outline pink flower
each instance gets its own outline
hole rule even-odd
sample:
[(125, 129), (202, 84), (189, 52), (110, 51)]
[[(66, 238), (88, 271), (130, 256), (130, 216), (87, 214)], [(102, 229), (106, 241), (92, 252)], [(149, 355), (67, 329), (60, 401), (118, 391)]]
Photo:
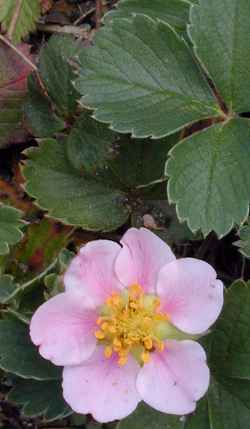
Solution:
[(93, 241), (82, 247), (78, 255), (74, 258), (64, 276), (65, 292), (52, 298), (38, 308), (31, 321), (30, 332), (32, 340), (38, 346), (41, 355), (55, 364), (64, 366), (63, 375), (63, 392), (65, 400), (78, 413), (91, 414), (98, 422), (107, 422), (123, 418), (133, 412), (141, 400), (162, 412), (181, 415), (195, 411), (196, 403), (207, 391), (209, 383), (209, 370), (206, 363), (206, 355), (201, 346), (191, 338), (199, 334), (204, 333), (216, 320), (223, 306), (223, 283), (216, 278), (216, 273), (210, 265), (200, 260), (189, 258), (177, 260), (169, 247), (159, 238), (148, 230), (130, 228), (121, 240), (122, 247), (115, 242), (103, 240)]

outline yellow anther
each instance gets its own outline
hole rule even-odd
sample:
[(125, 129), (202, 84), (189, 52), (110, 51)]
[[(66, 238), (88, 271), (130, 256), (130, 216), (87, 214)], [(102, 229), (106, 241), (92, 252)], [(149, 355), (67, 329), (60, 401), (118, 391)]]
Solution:
[(137, 284), (134, 284), (129, 287), (129, 295), (134, 298), (139, 296), (143, 294), (143, 290), (141, 286)]
[(100, 331), (96, 331), (95, 333), (95, 337), (99, 340), (101, 340), (105, 338), (105, 336), (104, 332)]
[(147, 350), (151, 350), (153, 347), (153, 342), (151, 338), (152, 337), (148, 337), (144, 339), (144, 345)]
[(106, 303), (107, 305), (112, 307), (113, 306), (118, 304), (116, 303), (120, 303), (120, 299), (121, 300), (118, 294), (114, 292), (115, 293), (112, 293), (110, 297), (106, 300)]
[(154, 303), (154, 305), (156, 309), (159, 308), (160, 304), (160, 299), (159, 298), (155, 298)]
[(104, 354), (107, 359), (108, 359), (112, 356), (113, 352), (113, 350), (111, 346), (106, 346), (104, 350)]
[(145, 325), (146, 326), (150, 326), (152, 322), (152, 319), (149, 317), (147, 316), (143, 318), (143, 322)]
[(113, 341), (113, 344), (116, 349), (120, 349), (122, 348), (122, 344), (120, 340), (116, 337), (115, 337)]
[(109, 325), (109, 329), (108, 327), (110, 333), (113, 334), (117, 333), (116, 332), (116, 329), (114, 325)]
[(110, 358), (114, 354), (116, 355), (118, 364), (122, 366), (126, 364), (130, 353), (140, 364), (149, 362), (151, 355), (155, 349), (161, 351), (165, 348), (162, 341), (162, 336), (158, 335), (158, 331), (161, 331), (161, 325), (164, 324), (163, 329), (165, 327), (167, 316), (159, 311), (160, 303), (159, 299), (154, 295), (145, 295), (141, 286), (137, 284), (133, 285), (121, 292), (121, 294), (116, 293), (112, 293), (106, 301), (106, 303), (100, 310), (100, 316), (96, 322), (100, 329), (95, 332), (96, 338), (101, 341), (104, 340), (104, 354), (106, 358)]
[(103, 331), (107, 331), (109, 328), (109, 324), (106, 322), (105, 322), (101, 324), (101, 328)]
[(164, 352), (165, 346), (165, 345), (163, 341), (157, 341), (155, 345), (158, 351), (162, 352), (163, 350)]
[(130, 307), (130, 308), (134, 309), (138, 309), (139, 304), (136, 302), (132, 301), (132, 303), (131, 301), (129, 305)]
[(118, 364), (121, 366), (123, 366), (127, 363), (128, 359), (128, 356), (126, 355), (122, 356), (120, 356), (118, 360)]
[(147, 351), (146, 351), (141, 354), (141, 358), (144, 364), (148, 363), (150, 360), (150, 353)]
[(120, 297), (118, 296), (114, 296), (113, 299), (113, 305), (116, 306), (120, 305), (121, 301)]

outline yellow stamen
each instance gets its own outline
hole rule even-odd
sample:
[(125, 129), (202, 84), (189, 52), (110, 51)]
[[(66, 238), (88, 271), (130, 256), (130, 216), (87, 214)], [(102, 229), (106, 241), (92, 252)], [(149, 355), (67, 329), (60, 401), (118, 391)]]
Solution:
[(148, 363), (150, 360), (150, 353), (146, 351), (141, 354), (141, 358), (144, 364)]
[(96, 331), (95, 333), (95, 337), (99, 340), (103, 340), (105, 338), (105, 334), (101, 331)]
[(164, 344), (158, 334), (159, 327), (164, 326), (168, 317), (159, 311), (160, 301), (155, 295), (145, 295), (141, 286), (137, 284), (134, 284), (119, 294), (113, 292), (110, 297), (106, 300), (106, 304), (100, 309), (100, 313), (101, 317), (98, 318), (96, 323), (100, 328), (94, 333), (97, 339), (105, 342), (104, 354), (106, 358), (110, 358), (114, 353), (117, 355), (117, 361), (120, 366), (127, 364), (129, 353), (142, 365), (148, 363), (155, 349), (162, 351), (164, 348)]
[(148, 337), (144, 339), (144, 345), (147, 350), (151, 350), (153, 347), (153, 342), (151, 338), (152, 337)]
[(119, 356), (118, 363), (120, 366), (124, 366), (127, 362), (128, 361), (128, 357), (126, 356), (121, 356), (120, 358)]
[(157, 350), (161, 352), (164, 351), (165, 347), (165, 345), (163, 341), (160, 341), (156, 342), (155, 346), (157, 349)]
[(116, 329), (114, 325), (110, 325), (109, 327), (109, 331), (111, 334), (115, 334), (116, 333)]
[(101, 324), (101, 328), (104, 332), (105, 331), (109, 330), (109, 326), (108, 322), (105, 322)]
[(115, 348), (120, 349), (122, 348), (122, 342), (116, 337), (115, 339), (114, 337), (113, 344)]
[(113, 350), (111, 346), (106, 346), (104, 350), (104, 354), (107, 359), (111, 357), (113, 353)]

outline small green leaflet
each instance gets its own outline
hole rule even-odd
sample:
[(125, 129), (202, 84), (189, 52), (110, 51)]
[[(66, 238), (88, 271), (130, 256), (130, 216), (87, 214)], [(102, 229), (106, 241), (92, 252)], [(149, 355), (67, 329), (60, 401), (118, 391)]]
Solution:
[(146, 405), (145, 403), (141, 402), (138, 406), (135, 412), (130, 415), (126, 418), (120, 421), (115, 429), (176, 429), (182, 429), (181, 417), (172, 416), (159, 412)]
[(249, 30), (250, 24), (250, 5), (249, 0), (200, 0), (199, 3), (191, 8), (191, 25), (189, 33), (194, 45), (195, 52), (212, 79), (230, 111), (241, 112), (248, 112), (250, 108), (250, 34)]
[(68, 35), (63, 36), (52, 36), (47, 44), (40, 50), (39, 65), (39, 72), (42, 80), (47, 90), (50, 99), (55, 103), (58, 113), (66, 117), (70, 117), (75, 112), (79, 95), (73, 86), (72, 82), (75, 77), (75, 73), (71, 62), (78, 53), (79, 51), (79, 44), (77, 44), (74, 38)]
[(186, 27), (189, 17), (189, 13), (190, 3), (185, 0), (120, 0), (117, 4), (115, 9), (112, 10), (105, 15), (105, 23), (116, 18), (128, 18), (135, 14), (143, 14), (154, 19), (159, 19), (167, 23), (173, 27), (177, 31), (185, 31)]
[(114, 230), (127, 221), (129, 210), (126, 205), (126, 198), (125, 194), (111, 186), (105, 184), (102, 179), (98, 180), (94, 177), (84, 177), (82, 172), (73, 167), (68, 158), (66, 152), (66, 145), (61, 142), (50, 139), (42, 142), (39, 148), (32, 149), (27, 152), (29, 159), (23, 171), (26, 179), (26, 191), (37, 200), (38, 205), (44, 209), (49, 211), (50, 216), (59, 220), (69, 225), (76, 225), (88, 230), (98, 230), (107, 231)]
[(93, 174), (100, 169), (103, 169), (106, 165), (108, 160), (112, 159), (116, 153), (113, 148), (113, 144), (117, 139), (117, 135), (106, 126), (97, 122), (93, 119), (85, 112), (77, 119), (69, 135), (67, 143), (67, 151), (68, 157), (73, 166), (78, 170), (81, 170), (85, 173)]
[(236, 245), (239, 249), (239, 250), (244, 257), (250, 258), (250, 224), (248, 224), (241, 227), (238, 233), (240, 240), (237, 241), (233, 244)]
[(27, 35), (29, 32), (34, 31), (36, 27), (36, 23), (40, 15), (40, 4), (39, 0), (0, 0), (0, 21), (4, 30), (6, 30), (9, 38), (15, 43), (19, 43), (23, 37)]
[(250, 363), (249, 359), (250, 349), (250, 319), (249, 315), (250, 297), (250, 282), (237, 281), (227, 290), (225, 290), (225, 299), (224, 308), (221, 316), (215, 326), (214, 330), (207, 338), (207, 346), (208, 364), (212, 373), (211, 384), (207, 396), (201, 401), (199, 406), (195, 415), (188, 420), (185, 429), (245, 429), (249, 426), (250, 416)]
[(28, 93), (23, 109), (26, 117), (27, 125), (33, 135), (40, 138), (51, 137), (56, 133), (63, 130), (65, 127), (65, 121), (56, 114), (53, 109), (50, 101), (48, 97), (43, 93), (38, 84), (38, 83), (33, 75), (31, 75), (28, 80)]
[(116, 19), (97, 33), (95, 39), (95, 46), (82, 51), (79, 57), (81, 66), (80, 75), (75, 84), (76, 88), (83, 96), (81, 103), (95, 109), (94, 117), (101, 122), (111, 123), (112, 129), (124, 133), (131, 132), (134, 137), (144, 137), (151, 136), (158, 138), (168, 135), (197, 120), (220, 115), (220, 110), (199, 68), (193, 58), (185, 42), (166, 24), (162, 22), (156, 22), (144, 15), (136, 15), (132, 20)]
[(8, 400), (22, 406), (22, 413), (27, 417), (32, 418), (40, 416), (44, 417), (48, 421), (53, 421), (57, 419), (62, 419), (72, 413), (72, 411), (63, 399), (62, 394), (61, 380), (49, 380), (45, 381), (29, 380), (24, 380), (18, 379), (14, 384), (14, 386), (8, 395)]
[(195, 134), (179, 143), (170, 151), (170, 157), (166, 165), (166, 173), (169, 177), (168, 188), (169, 201), (177, 204), (177, 213), (180, 220), (187, 220), (189, 227), (193, 232), (200, 229), (206, 235), (213, 230), (221, 237), (231, 230), (234, 224), (240, 224), (247, 218), (249, 207), (250, 174), (249, 170), (250, 160), (250, 128), (248, 120), (239, 118), (228, 122), (212, 126), (199, 133)]
[(0, 351), (0, 368), (5, 371), (13, 373), (24, 378), (31, 378), (37, 380), (41, 380), (58, 379), (60, 376), (60, 370), (52, 364), (41, 357), (38, 352), (37, 347), (32, 344), (29, 335), (29, 327), (23, 323), (17, 320), (0, 320), (0, 342), (1, 346)]
[(9, 250), (9, 246), (16, 244), (22, 239), (23, 235), (20, 229), (22, 225), (21, 219), (22, 213), (14, 208), (9, 206), (4, 205), (0, 205), (0, 255), (8, 254)]
[(3, 275), (1, 276), (0, 277), (0, 304), (5, 304), (15, 295), (18, 288), (18, 285), (15, 284), (13, 280), (13, 277), (9, 275)]

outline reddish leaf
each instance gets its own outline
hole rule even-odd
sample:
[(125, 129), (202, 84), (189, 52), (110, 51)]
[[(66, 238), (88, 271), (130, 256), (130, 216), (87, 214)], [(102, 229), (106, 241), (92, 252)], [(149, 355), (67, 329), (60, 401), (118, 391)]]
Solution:
[[(1, 113), (0, 118), (0, 148), (12, 143), (18, 143), (24, 140), (26, 133), (23, 128), (22, 123), (23, 118), (22, 109), (22, 103), (26, 92), (27, 78), (28, 75), (31, 71), (31, 67), (12, 49), (1, 42), (0, 43), (0, 109)], [(16, 48), (26, 56), (30, 58), (28, 45), (22, 44)]]

